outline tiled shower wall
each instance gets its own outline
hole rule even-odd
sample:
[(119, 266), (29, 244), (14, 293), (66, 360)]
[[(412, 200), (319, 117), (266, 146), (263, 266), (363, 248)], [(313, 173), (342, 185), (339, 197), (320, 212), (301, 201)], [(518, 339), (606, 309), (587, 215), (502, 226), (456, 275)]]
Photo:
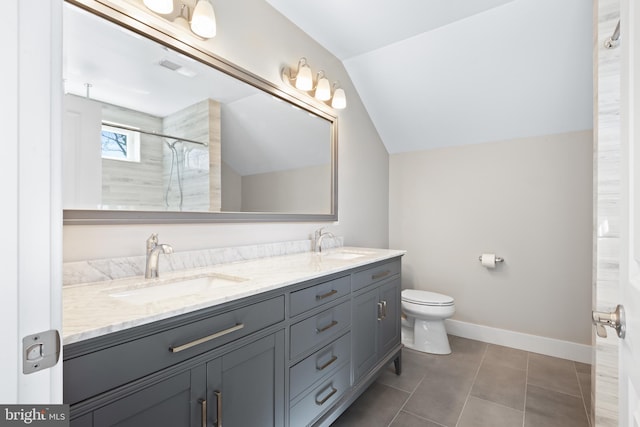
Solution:
[[(164, 206), (162, 174), (163, 166), (162, 162), (163, 156), (161, 139), (155, 136), (140, 133), (140, 162), (131, 162), (107, 159), (102, 159), (102, 203), (115, 210), (122, 205), (132, 207), (136, 207), (141, 210)], [(158, 132), (162, 130), (162, 121), (158, 117), (122, 107), (109, 104), (101, 103), (102, 107), (103, 120), (127, 125), (150, 131)]]
[[(169, 115), (163, 118), (163, 133), (170, 135), (178, 135), (196, 141), (208, 142), (208, 146), (202, 146), (187, 142), (177, 142), (175, 146), (180, 166), (180, 173), (182, 185), (182, 196), (183, 202), (180, 210), (191, 211), (221, 211), (221, 149), (220, 126), (220, 105), (217, 101), (206, 99)], [(168, 206), (173, 210), (178, 209), (180, 197), (179, 185), (177, 177), (177, 166), (174, 162), (173, 173), (169, 192)], [(163, 144), (164, 159), (163, 188), (167, 189), (172, 168), (173, 156), (167, 144)], [(167, 143), (174, 143), (175, 140), (168, 139)]]
[[(595, 72), (595, 100), (594, 107), (595, 154), (596, 222), (594, 291), (595, 309), (609, 311), (618, 303), (620, 227), (620, 158), (621, 154), (620, 139), (620, 48), (605, 49), (604, 43), (612, 35), (620, 16), (620, 7), (619, 0), (596, 0), (594, 6), (597, 28), (594, 50)], [(607, 339), (595, 336), (594, 347), (595, 355), (592, 376), (593, 380), (592, 395), (595, 426), (618, 426), (618, 337), (609, 328)]]

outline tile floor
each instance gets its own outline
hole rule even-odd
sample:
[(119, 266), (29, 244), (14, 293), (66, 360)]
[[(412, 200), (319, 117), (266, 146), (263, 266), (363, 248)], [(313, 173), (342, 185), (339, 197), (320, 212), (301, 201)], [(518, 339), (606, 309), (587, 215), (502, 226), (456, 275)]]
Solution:
[(446, 356), (429, 355), (403, 348), (402, 375), (396, 376), (391, 365), (350, 408), (335, 421), (332, 427), (496, 427), (590, 427), (587, 414), (590, 410), (590, 365), (466, 339), (450, 336), (453, 354)]

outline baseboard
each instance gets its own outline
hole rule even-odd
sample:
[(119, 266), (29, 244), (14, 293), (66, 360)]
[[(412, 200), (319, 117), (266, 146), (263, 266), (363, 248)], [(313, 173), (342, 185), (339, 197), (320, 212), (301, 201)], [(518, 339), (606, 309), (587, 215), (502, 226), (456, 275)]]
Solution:
[(555, 339), (475, 324), (455, 320), (447, 319), (445, 322), (446, 329), (448, 334), (494, 344), (523, 350), (590, 364), (592, 363), (592, 346)]

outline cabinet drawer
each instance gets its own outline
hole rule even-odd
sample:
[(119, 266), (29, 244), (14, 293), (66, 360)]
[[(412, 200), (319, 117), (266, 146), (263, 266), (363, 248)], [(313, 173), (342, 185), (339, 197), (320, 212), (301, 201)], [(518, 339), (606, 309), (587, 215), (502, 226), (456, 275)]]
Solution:
[(291, 326), (290, 335), (290, 356), (292, 359), (298, 356), (317, 345), (330, 340), (337, 336), (342, 331), (350, 325), (351, 312), (350, 311), (350, 301), (346, 301), (340, 304), (295, 324)]
[(400, 260), (396, 260), (358, 272), (353, 275), (353, 291), (360, 289), (393, 276), (399, 274), (401, 270), (401, 264)]
[(322, 382), (305, 396), (290, 409), (290, 426), (294, 427), (309, 426), (323, 412), (331, 407), (336, 401), (340, 399), (350, 386), (350, 375), (349, 364), (347, 364), (332, 376), (326, 380)]
[(63, 398), (66, 403), (72, 404), (190, 358), (284, 320), (284, 295), (222, 313), (185, 325), (157, 333), (64, 361), (63, 378)]
[(291, 293), (290, 302), (290, 314), (292, 317), (309, 310), (337, 299), (349, 293), (351, 280), (350, 276), (346, 276), (337, 279), (315, 285), (311, 287), (297, 291)]
[(290, 368), (290, 397), (294, 398), (308, 387), (323, 377), (332, 373), (339, 367), (350, 360), (351, 335), (347, 334), (309, 356), (297, 364)]

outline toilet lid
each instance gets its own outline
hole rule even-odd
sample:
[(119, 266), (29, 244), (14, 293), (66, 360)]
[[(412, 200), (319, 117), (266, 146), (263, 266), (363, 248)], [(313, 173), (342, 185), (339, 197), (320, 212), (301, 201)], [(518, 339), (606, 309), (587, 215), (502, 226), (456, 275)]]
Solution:
[(446, 306), (454, 304), (454, 300), (452, 297), (438, 293), (420, 290), (408, 289), (402, 290), (402, 299), (407, 302), (421, 305), (438, 306)]

